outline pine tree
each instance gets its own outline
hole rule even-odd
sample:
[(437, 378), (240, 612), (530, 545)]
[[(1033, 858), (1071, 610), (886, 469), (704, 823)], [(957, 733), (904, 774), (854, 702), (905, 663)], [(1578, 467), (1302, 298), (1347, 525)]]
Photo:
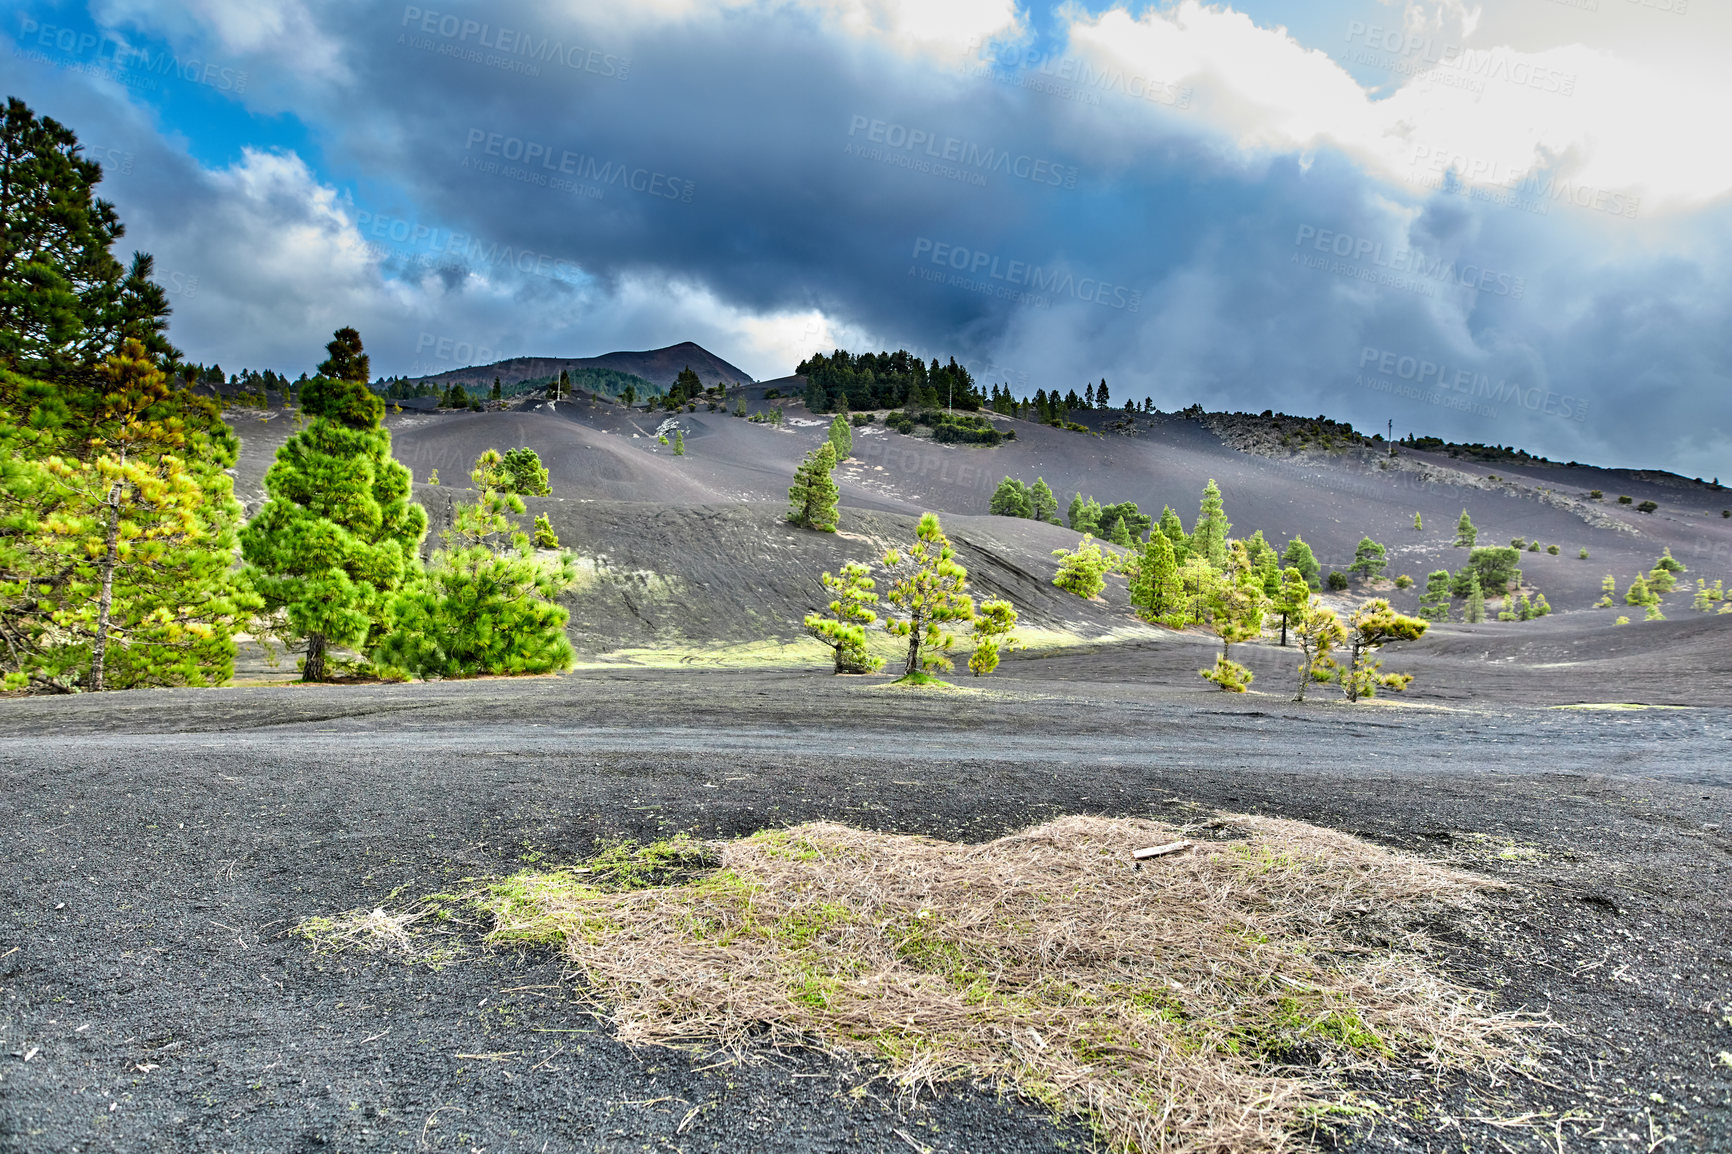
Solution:
[(1221, 493), (1213, 478), (1207, 482), (1200, 504), (1199, 516), (1192, 532), (1192, 551), (1206, 558), (1216, 570), (1225, 569), (1227, 562), (1227, 539), (1232, 526), (1226, 519)]
[(923, 513), (917, 527), (915, 543), (906, 549), (887, 551), (883, 563), (896, 577), (886, 594), (886, 600), (908, 616), (885, 620), (887, 633), (909, 640), (904, 678), (916, 679), (923, 675), (952, 668), (946, 653), (955, 642), (945, 627), (954, 621), (971, 621), (975, 609), (966, 591), (967, 570), (958, 562), (935, 514)]
[(366, 383), (370, 376), (370, 358), (364, 353), (360, 335), (354, 328), (345, 326), (334, 333), (333, 339), (327, 346), (328, 358), (317, 367), (317, 374), (331, 379)]
[(1136, 576), (1130, 587), (1131, 602), (1140, 617), (1149, 622), (1162, 622), (1178, 608), (1177, 569), (1171, 544), (1163, 533), (1156, 531), (1151, 534), (1143, 549)]
[(673, 454), (682, 456), (685, 455), (685, 443), (682, 430), (676, 429), (673, 445)]
[(872, 607), (878, 600), (869, 567), (859, 562), (847, 562), (837, 576), (825, 571), (821, 578), (823, 584), (834, 596), (828, 605), (830, 617), (815, 613), (806, 616), (802, 622), (809, 633), (833, 649), (835, 674), (869, 673), (880, 669), (885, 662), (867, 652), (866, 628), (878, 620)]
[(427, 484), (433, 487), (437, 487), (440, 483), (438, 475), (438, 471), (436, 468), (430, 471)]
[(1241, 543), (1235, 542), (1229, 560), (1229, 572), (1214, 586), (1209, 606), (1209, 628), (1222, 640), (1222, 651), (1213, 670), (1199, 670), (1199, 674), (1225, 691), (1244, 692), (1254, 678), (1250, 671), (1230, 658), (1231, 644), (1252, 640), (1260, 635), (1269, 602), (1262, 589), (1260, 578), (1250, 564), (1248, 552)]
[(1477, 571), (1470, 570), (1463, 617), (1464, 623), (1479, 624), (1484, 622), (1486, 617), (1485, 597)]
[(1025, 518), (1034, 516), (1034, 508), (1031, 495), (1021, 481), (1006, 476), (996, 489), (989, 503), (989, 513), (995, 515)]
[(1180, 518), (1170, 506), (1164, 506), (1158, 524), (1159, 533), (1167, 537), (1173, 551), (1175, 565), (1182, 565), (1190, 553), (1190, 539), (1184, 530)]
[(1418, 640), (1428, 629), (1427, 621), (1397, 613), (1385, 599), (1375, 599), (1366, 603), (1349, 618), (1349, 643), (1350, 661), (1341, 678), (1345, 696), (1352, 703), (1362, 697), (1371, 697), (1380, 687), (1396, 691), (1404, 690), (1413, 678), (1409, 674), (1381, 673), (1381, 661), (1374, 658), (1375, 652), (1391, 642)]
[(1616, 591), (1615, 579), (1613, 574), (1607, 573), (1601, 581), (1602, 598), (1594, 604), (1593, 608), (1611, 608)]
[(498, 450), (490, 448), (481, 453), (472, 467), (470, 476), (473, 483), (478, 490), (503, 490), (508, 489), (507, 479), (504, 472), (502, 455)]
[(535, 516), (533, 527), (533, 543), (536, 549), (557, 549), (560, 545), (559, 539), (551, 524), (547, 515), (543, 513)]
[(1477, 539), (1477, 530), (1467, 512), (1464, 508), (1458, 522), (1457, 533), (1454, 543), (1454, 547), (1463, 547), (1471, 549), (1475, 546)]
[(1440, 570), (1432, 571), (1428, 576), (1426, 587), (1420, 598), (1419, 616), (1433, 622), (1448, 620), (1451, 606), (1451, 578), (1448, 570)]
[[(47, 387), (10, 376), (0, 386), (0, 451), (6, 496), (0, 500), (0, 622), (5, 640), (5, 687), (65, 690), (76, 684), (93, 691), (149, 685), (212, 684), (230, 676), (235, 649), (233, 635), (256, 602), (230, 570), (240, 510), (224, 467), (234, 461), (236, 441), (211, 402), (173, 389), (142, 341), (132, 340), (94, 367), (89, 385), (69, 381), (49, 395)], [(24, 421), (14, 426), (20, 401), (28, 407)]]
[(1109, 562), (1090, 534), (1085, 533), (1075, 550), (1057, 549), (1051, 554), (1061, 560), (1053, 584), (1083, 599), (1093, 599), (1104, 589), (1104, 575), (1109, 567)]
[(1297, 568), (1309, 587), (1314, 590), (1321, 589), (1321, 567), (1309, 545), (1300, 538), (1296, 536), (1287, 543), (1281, 558), (1283, 566)]
[[(365, 647), (383, 617), (386, 600), (410, 574), (427, 524), (424, 510), (410, 502), (410, 474), (392, 458), (390, 433), (381, 425), (382, 403), (362, 381), (317, 377), (302, 389), (302, 409), (311, 422), (282, 446), (265, 478), (267, 503), (240, 534), (246, 572), (268, 608), (282, 615), (277, 631), (285, 637), (306, 639), (305, 681), (326, 679), (326, 647), (332, 644)], [(339, 329), (328, 363), (344, 364), (356, 372), (355, 350)]]
[(1288, 643), (1289, 625), (1305, 612), (1310, 602), (1310, 590), (1299, 570), (1291, 566), (1280, 571), (1279, 581), (1273, 594), (1269, 594), (1270, 611), (1280, 615), (1280, 644), (1285, 648)]
[(1332, 652), (1347, 641), (1348, 631), (1334, 611), (1322, 606), (1314, 595), (1294, 620), (1294, 636), (1301, 653), (1295, 702), (1304, 702), (1307, 688), (1313, 680), (1328, 680), (1338, 668)]
[(1356, 548), (1355, 558), (1348, 571), (1356, 573), (1366, 580), (1375, 580), (1382, 576), (1387, 564), (1386, 548), (1368, 537), (1362, 537)]
[(496, 376), (493, 383), (490, 398), (493, 402), (502, 400), (502, 386), (500, 378)]
[(574, 653), (565, 632), (570, 613), (554, 600), (577, 582), (572, 556), (562, 553), (551, 564), (534, 555), (528, 535), (513, 529), (507, 514), (523, 514), (524, 504), (518, 495), (485, 490), (476, 504), (458, 507), (453, 527), (441, 533), (442, 547), (434, 551), (424, 571), (389, 600), (388, 629), (373, 653), (379, 665), (425, 679), (560, 672), (570, 668)]
[(1420, 513), (1416, 511), (1414, 518), (1413, 527), (1416, 532), (1423, 531), (1423, 521)]
[(1109, 538), (1112, 544), (1124, 548), (1128, 548), (1133, 544), (1127, 524), (1122, 517), (1114, 520), (1112, 531)]
[(1032, 507), (1031, 517), (1041, 521), (1055, 521), (1058, 507), (1057, 499), (1043, 478), (1037, 477), (1036, 481), (1030, 489), (1029, 494)]
[(834, 449), (837, 462), (844, 460), (852, 453), (852, 435), (849, 420), (845, 413), (840, 412), (833, 418), (828, 431), (828, 438)]
[(838, 521), (839, 490), (832, 476), (836, 460), (834, 444), (827, 440), (817, 448), (807, 453), (797, 470), (794, 482), (789, 491), (790, 507), (786, 519), (799, 527), (826, 532), (835, 532)]
[(1638, 574), (1624, 595), (1625, 603), (1632, 606), (1646, 606), (1658, 600), (1657, 596), (1653, 593), (1646, 578)]
[(976, 606), (971, 624), (971, 637), (973, 648), (968, 663), (969, 670), (975, 677), (989, 674), (997, 668), (1001, 654), (1020, 648), (1020, 641), (1013, 635), (1018, 619), (1017, 612), (1009, 601), (1000, 599), (986, 600)]

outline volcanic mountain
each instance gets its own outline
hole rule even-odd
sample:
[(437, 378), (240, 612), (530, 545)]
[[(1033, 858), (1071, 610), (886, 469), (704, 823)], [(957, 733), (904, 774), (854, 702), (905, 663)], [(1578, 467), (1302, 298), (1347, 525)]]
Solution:
[(690, 367), (707, 387), (720, 383), (734, 385), (752, 382), (749, 374), (692, 342), (682, 342), (665, 348), (642, 351), (620, 351), (587, 358), (551, 357), (515, 357), (485, 365), (467, 367), (414, 379), (444, 389), (459, 383), (468, 389), (489, 387), (497, 377), (505, 387), (527, 380), (542, 380), (557, 376), (560, 371), (587, 368), (607, 369), (640, 377), (664, 388), (672, 384), (682, 369)]

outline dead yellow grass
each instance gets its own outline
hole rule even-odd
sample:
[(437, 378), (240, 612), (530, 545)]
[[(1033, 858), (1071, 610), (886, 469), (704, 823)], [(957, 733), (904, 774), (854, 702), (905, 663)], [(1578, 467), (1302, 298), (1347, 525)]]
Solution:
[[(1488, 882), (1299, 822), (1240, 815), (1226, 819), (1247, 836), (1131, 867), (1130, 849), (1174, 840), (1181, 831), (1153, 821), (1072, 816), (979, 846), (876, 833), (820, 822), (724, 844), (719, 868), (678, 883), (610, 891), (593, 869), (519, 875), (491, 887), (481, 900), (495, 918), (494, 941), (560, 941), (628, 1041), (659, 1043), (811, 1043), (884, 1060), (890, 1076), (907, 1087), (960, 1078), (996, 1084), (1087, 1120), (1115, 1151), (1277, 1151), (1293, 1148), (1310, 1117), (1351, 1106), (1338, 1079), (1353, 1066), (1502, 1067), (1521, 1021), (1490, 1014), (1481, 995), (1443, 979), (1426, 964), (1426, 940), (1402, 927), (1426, 909), (1470, 907)], [(661, 844), (661, 862), (693, 856)]]

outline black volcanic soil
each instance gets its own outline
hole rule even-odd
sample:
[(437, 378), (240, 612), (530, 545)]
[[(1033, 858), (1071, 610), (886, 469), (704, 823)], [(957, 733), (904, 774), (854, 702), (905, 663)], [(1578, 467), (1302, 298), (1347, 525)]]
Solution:
[(317, 956), (285, 931), (303, 917), (398, 902), (477, 877), (584, 856), (604, 836), (729, 835), (816, 818), (976, 841), (1070, 811), (1196, 817), (1196, 807), (1298, 816), (1507, 880), (1489, 921), (1444, 929), (1448, 966), (1504, 1008), (1546, 1012), (1557, 1021), (1541, 1066), (1505, 1084), (1389, 1082), (1408, 1103), (1341, 1136), (1356, 1150), (1720, 1150), (1732, 1147), (1732, 1002), (1731, 725), (1724, 710), (1559, 711), (1515, 703), (1514, 681), (1471, 707), (1306, 705), (1086, 674), (1089, 659), (1073, 654), (1066, 680), (1049, 680), (1050, 660), (1019, 663), (975, 693), (912, 693), (814, 672), (594, 672), (558, 678), (397, 686), (169, 691), (0, 701), (0, 785), (8, 801), (0, 847), (0, 1147), (9, 1150), (896, 1150), (1077, 1150), (1082, 1140), (1027, 1106), (981, 1091), (949, 1090), (911, 1106), (847, 1069), (798, 1053), (734, 1067), (702, 1055), (621, 1047), (582, 1010), (557, 960), (537, 953), (476, 954), (440, 971), (353, 955)]

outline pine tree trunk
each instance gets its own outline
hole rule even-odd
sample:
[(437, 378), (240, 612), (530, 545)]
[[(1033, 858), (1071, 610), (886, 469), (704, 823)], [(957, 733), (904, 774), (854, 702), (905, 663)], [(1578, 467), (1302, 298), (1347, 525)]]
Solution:
[(303, 682), (321, 682), (325, 680), (325, 654), (326, 638), (322, 632), (311, 632), (307, 638), (307, 652), (303, 670)]
[(921, 629), (916, 628), (911, 630), (905, 676), (911, 676), (920, 670)]
[(1284, 612), (1281, 616), (1281, 636), (1280, 645), (1285, 648), (1288, 644), (1287, 637), (1288, 615)]
[(118, 546), (119, 483), (111, 489), (109, 496), (109, 520), (102, 566), (102, 582), (98, 605), (98, 621), (93, 644), (90, 686), (92, 692), (104, 691), (106, 651), (111, 616), (114, 572), (117, 566)]

